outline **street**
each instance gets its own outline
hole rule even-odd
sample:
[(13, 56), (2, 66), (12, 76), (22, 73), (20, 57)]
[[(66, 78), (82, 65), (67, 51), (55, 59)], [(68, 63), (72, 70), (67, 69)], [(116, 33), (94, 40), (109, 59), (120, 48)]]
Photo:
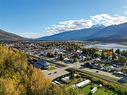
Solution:
[(103, 71), (102, 71), (95, 69), (85, 68), (80, 65), (83, 65), (85, 63), (74, 62), (76, 63), (70, 64), (69, 65), (65, 67), (61, 67), (54, 70), (49, 71), (47, 70), (43, 70), (44, 74), (52, 80), (56, 78), (69, 73), (70, 72), (68, 72), (64, 69), (73, 68), (79, 69), (83, 71), (87, 71), (96, 75), (100, 75), (104, 76), (102, 75), (113, 78), (117, 80), (124, 79), (124, 81), (127, 81), (127, 77), (120, 77), (116, 76), (111, 73)]

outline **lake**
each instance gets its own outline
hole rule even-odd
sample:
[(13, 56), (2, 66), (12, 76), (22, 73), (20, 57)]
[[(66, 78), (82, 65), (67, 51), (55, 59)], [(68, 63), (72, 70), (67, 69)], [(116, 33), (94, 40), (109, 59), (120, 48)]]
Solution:
[(114, 50), (118, 49), (123, 50), (127, 50), (127, 45), (118, 44), (114, 43), (108, 43), (104, 44), (106, 43), (102, 44), (104, 43), (98, 43), (100, 44), (87, 45), (84, 47), (89, 48), (93, 48), (106, 49), (114, 49)]

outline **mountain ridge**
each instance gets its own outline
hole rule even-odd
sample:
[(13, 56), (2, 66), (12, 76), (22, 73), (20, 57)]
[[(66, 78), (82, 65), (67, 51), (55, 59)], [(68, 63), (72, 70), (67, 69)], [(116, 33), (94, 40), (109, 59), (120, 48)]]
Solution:
[(77, 40), (82, 41), (86, 40), (91, 41), (116, 41), (114, 40), (119, 41), (127, 41), (127, 23), (121, 23), (123, 24), (108, 26), (106, 27), (102, 26), (90, 27), (92, 28), (78, 30), (68, 31), (67, 31), (53, 35), (49, 36), (43, 37), (38, 38), (37, 40)]
[(7, 32), (1, 29), (0, 30), (0, 41), (15, 41), (22, 40), (26, 40), (28, 39), (15, 34)]

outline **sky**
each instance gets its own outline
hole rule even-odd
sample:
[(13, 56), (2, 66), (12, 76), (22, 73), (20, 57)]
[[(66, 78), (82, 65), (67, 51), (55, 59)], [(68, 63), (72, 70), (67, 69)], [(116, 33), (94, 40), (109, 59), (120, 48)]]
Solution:
[(127, 0), (0, 0), (0, 29), (6, 30), (6, 31), (20, 35), (24, 37), (34, 38), (44, 36), (50, 35), (64, 31), (73, 30), (83, 28), (88, 28), (97, 23), (99, 23), (103, 24), (107, 26), (109, 25), (122, 23), (127, 21)]

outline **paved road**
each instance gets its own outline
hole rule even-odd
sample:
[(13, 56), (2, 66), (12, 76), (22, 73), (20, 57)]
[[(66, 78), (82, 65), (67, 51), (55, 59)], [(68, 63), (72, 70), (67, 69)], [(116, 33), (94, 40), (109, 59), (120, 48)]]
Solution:
[[(109, 76), (113, 78), (118, 80), (122, 78), (123, 77), (118, 77), (114, 75), (111, 73), (98, 70), (94, 69), (84, 68), (81, 69), (81, 65), (84, 63), (77, 63), (79, 62), (73, 64), (69, 64), (69, 66), (65, 67), (61, 67), (51, 71), (43, 70), (44, 74), (50, 78), (52, 80), (65, 74), (68, 74), (70, 72), (65, 71), (65, 69), (70, 68), (74, 68), (87, 71), (95, 74), (98, 74), (102, 75)], [(96, 71), (100, 71), (97, 73), (96, 72)], [(126, 79), (127, 79), (127, 78), (123, 78)], [(56, 73), (55, 74), (55, 72), (56, 72)]]
[[(81, 69), (81, 65), (84, 63), (75, 62), (77, 63), (71, 64), (67, 65), (69, 66), (64, 65), (60, 65), (60, 68), (58, 68), (55, 70), (51, 71), (43, 70), (44, 74), (50, 78), (52, 80), (56, 78), (65, 74), (66, 74), (70, 73), (64, 70), (66, 69), (72, 67), (70, 68), (75, 68), (83, 71), (84, 70), (92, 73), (96, 75), (100, 74), (106, 76), (108, 76), (114, 78), (118, 80), (120, 79), (127, 80), (127, 77), (120, 77), (116, 76), (111, 73), (98, 70), (94, 69), (84, 68)], [(51, 62), (54, 64), (58, 65), (61, 63), (57, 62)], [(96, 71), (99, 71), (97, 74)], [(51, 59), (47, 59), (45, 60), (49, 60)], [(94, 60), (89, 61), (91, 62)]]
[(92, 73), (81, 70), (80, 69), (70, 68), (70, 69), (78, 72), (79, 73), (88, 75), (94, 77), (105, 80), (108, 82), (113, 82), (111, 83), (118, 84), (120, 86), (127, 88), (127, 85), (126, 84), (122, 84), (107, 77), (101, 76), (97, 74)]
[(60, 67), (62, 68), (58, 68), (54, 70), (49, 71), (47, 70), (42, 70), (42, 71), (48, 78), (52, 80), (55, 79), (56, 79), (56, 78), (69, 73), (69, 72), (64, 69), (67, 69), (69, 67)]
[(69, 72), (65, 70), (72, 67), (76, 68), (80, 68), (80, 67), (79, 63), (75, 63), (73, 64), (69, 64), (68, 66), (64, 67), (58, 67), (57, 69), (49, 71), (47, 70), (42, 70), (43, 73), (52, 80), (55, 79), (56, 79), (56, 78), (69, 73)]
[[(82, 68), (81, 65), (85, 64), (83, 63), (73, 63), (75, 64), (70, 64), (70, 67), (74, 68), (73, 67), (78, 69), (83, 70), (96, 74), (105, 75), (106, 76), (110, 76), (111, 77), (119, 80), (120, 79), (124, 77), (118, 77), (114, 75), (111, 73), (99, 70), (95, 69), (86, 68)], [(100, 71), (97, 73), (96, 72), (96, 71)], [(127, 78), (127, 77), (125, 78), (126, 80)]]
[[(95, 73), (102, 75), (108, 76), (119, 80), (120, 79), (123, 77), (118, 77), (114, 75), (111, 73), (98, 70), (94, 69), (85, 68), (81, 70), (83, 70), (89, 71), (89, 72), (93, 73), (97, 74)], [(96, 72), (97, 70), (98, 72), (99, 73)]]

